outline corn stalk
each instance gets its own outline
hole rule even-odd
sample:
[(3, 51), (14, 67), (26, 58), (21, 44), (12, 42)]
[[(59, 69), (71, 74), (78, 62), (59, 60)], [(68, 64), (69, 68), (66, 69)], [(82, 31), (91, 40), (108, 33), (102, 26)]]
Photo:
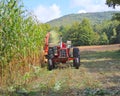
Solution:
[[(40, 53), (41, 47), (42, 49), (44, 37), (46, 32), (42, 29), (41, 25), (36, 19), (33, 15), (27, 13), (27, 11), (23, 11), (23, 6), (19, 0), (0, 0), (0, 72), (1, 80), (7, 79), (6, 82), (4, 81), (5, 84), (8, 84), (15, 83), (16, 79), (15, 81), (15, 74), (17, 79), (17, 73), (21, 73), (20, 68), (22, 69), (23, 73), (27, 70), (23, 68), (27, 66), (36, 64), (36, 62), (39, 63), (37, 59), (39, 59)], [(30, 68), (28, 68), (28, 71), (30, 71)], [(3, 84), (3, 80), (2, 83), (0, 84)], [(6, 76), (8, 77), (5, 77)]]

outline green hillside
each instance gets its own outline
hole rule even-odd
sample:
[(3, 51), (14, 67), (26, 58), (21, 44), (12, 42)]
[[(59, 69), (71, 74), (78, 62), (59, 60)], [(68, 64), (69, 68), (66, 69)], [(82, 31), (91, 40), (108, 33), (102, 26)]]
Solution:
[(57, 26), (61, 26), (61, 25), (65, 26), (66, 25), (70, 25), (74, 22), (81, 22), (83, 18), (87, 18), (90, 19), (91, 23), (94, 24), (100, 23), (106, 20), (110, 20), (112, 18), (113, 14), (118, 13), (114, 11), (115, 12), (111, 11), (107, 11), (109, 12), (102, 12), (88, 13), (73, 14), (66, 15), (57, 19), (52, 20), (48, 22), (47, 23), (54, 27)]

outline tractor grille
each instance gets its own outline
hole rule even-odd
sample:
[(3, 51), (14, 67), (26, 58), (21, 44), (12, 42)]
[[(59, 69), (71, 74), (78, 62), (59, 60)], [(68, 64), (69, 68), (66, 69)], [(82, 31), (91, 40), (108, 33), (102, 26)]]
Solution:
[(62, 49), (61, 51), (60, 49), (60, 57), (67, 57), (66, 49)]

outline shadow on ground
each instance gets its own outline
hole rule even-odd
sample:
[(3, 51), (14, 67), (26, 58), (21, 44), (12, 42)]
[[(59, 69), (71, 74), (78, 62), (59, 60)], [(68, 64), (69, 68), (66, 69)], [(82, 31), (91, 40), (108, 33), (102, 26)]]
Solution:
[(112, 51), (108, 52), (110, 51), (102, 52), (96, 52), (93, 51), (89, 52), (82, 52), (81, 55), (81, 63), (83, 67), (88, 68), (89, 71), (92, 72), (105, 71), (103, 72), (115, 71), (119, 71), (120, 73), (119, 69), (120, 71), (120, 52), (118, 51)]

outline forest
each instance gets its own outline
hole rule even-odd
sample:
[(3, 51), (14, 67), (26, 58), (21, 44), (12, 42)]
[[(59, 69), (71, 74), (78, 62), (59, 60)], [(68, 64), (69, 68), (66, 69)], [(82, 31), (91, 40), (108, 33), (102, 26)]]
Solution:
[(78, 23), (80, 22), (75, 22), (70, 26), (61, 26), (57, 29), (57, 33), (58, 31), (60, 35), (61, 33), (63, 36), (64, 41), (66, 42), (67, 40), (71, 40), (73, 44), (73, 46), (88, 45), (99, 45), (114, 44), (120, 43), (120, 26), (119, 21), (115, 20), (107, 21), (102, 22), (101, 24), (97, 24), (93, 25), (91, 24), (89, 19), (86, 18), (81, 21), (83, 22)]
[(79, 23), (85, 18), (89, 19), (91, 24), (91, 25), (100, 24), (104, 22), (105, 21), (110, 21), (112, 18), (114, 14), (115, 16), (115, 14), (120, 12), (118, 11), (105, 11), (103, 12), (95, 12), (81, 13), (77, 13), (65, 15), (56, 19), (51, 20), (45, 23), (52, 25), (50, 26), (54, 27), (67, 26), (69, 25), (70, 26), (75, 22), (79, 22)]

